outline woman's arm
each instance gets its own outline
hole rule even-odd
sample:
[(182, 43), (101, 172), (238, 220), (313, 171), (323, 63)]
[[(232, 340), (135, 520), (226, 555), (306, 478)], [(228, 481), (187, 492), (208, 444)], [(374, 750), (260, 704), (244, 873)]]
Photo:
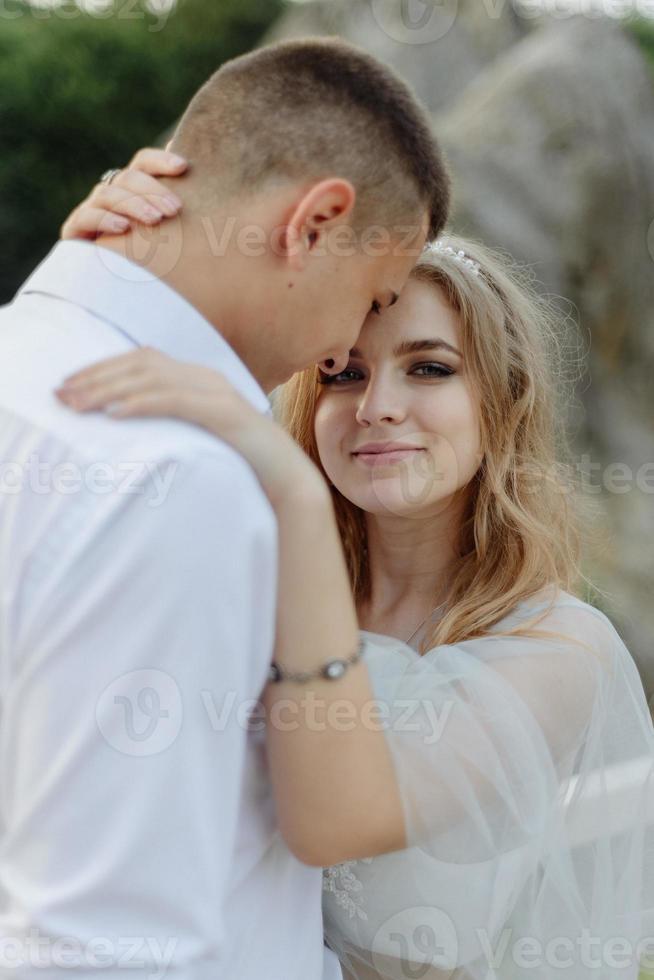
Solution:
[[(357, 619), (330, 494), (320, 472), (285, 431), (272, 420), (258, 413), (223, 377), (204, 367), (182, 364), (157, 351), (141, 350), (102, 362), (74, 375), (57, 394), (68, 406), (83, 411), (110, 407), (113, 416), (172, 415), (203, 426), (235, 447), (251, 464), (277, 515), (279, 530), (279, 596), (275, 659), (290, 671), (310, 671), (335, 658), (347, 658), (357, 650), (359, 639)], [(365, 662), (359, 662), (337, 680), (321, 679), (304, 684), (286, 681), (268, 684), (261, 699), (266, 710), (268, 750), (280, 828), (290, 849), (305, 863), (322, 866), (399, 849), (405, 845), (404, 819), (386, 736), (370, 709), (374, 697)]]
[[(365, 662), (358, 662), (338, 681), (321, 680), (302, 685), (290, 682), (267, 685), (262, 699), (268, 716), (268, 750), (275, 787), (280, 826), (297, 856), (307, 863), (326, 866), (349, 859), (372, 856), (405, 847), (404, 826), (393, 766), (383, 733), (370, 723), (370, 705), (375, 699)], [(334, 658), (344, 658), (356, 651), (358, 643), (357, 622), (342, 548), (329, 492), (324, 482), (313, 485), (308, 481), (298, 481), (276, 508), (279, 529), (280, 573), (276, 656), (290, 671), (313, 669)]]

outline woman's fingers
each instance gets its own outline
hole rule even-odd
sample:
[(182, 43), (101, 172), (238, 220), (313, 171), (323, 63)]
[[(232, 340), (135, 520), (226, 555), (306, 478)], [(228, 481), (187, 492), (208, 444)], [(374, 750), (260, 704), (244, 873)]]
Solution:
[(226, 439), (234, 424), (241, 424), (248, 408), (247, 403), (236, 391), (222, 374), (202, 366), (181, 362), (154, 348), (146, 346), (91, 365), (69, 376), (55, 392), (60, 401), (72, 409), (81, 412), (105, 409), (112, 416), (135, 415), (170, 416), (186, 420), (202, 426)]
[(176, 154), (157, 148), (141, 148), (130, 161), (129, 168), (142, 171), (153, 176), (177, 176), (184, 172), (188, 169), (188, 161)]
[(158, 198), (156, 207), (150, 201), (155, 199), (144, 198), (121, 188), (102, 184), (97, 186), (89, 197), (71, 213), (61, 228), (59, 236), (63, 239), (71, 239), (80, 238), (93, 239), (102, 234), (123, 234), (134, 224), (142, 224), (150, 226), (158, 224), (164, 216), (164, 209), (167, 216), (172, 216), (180, 210), (175, 203), (162, 197)]
[(184, 385), (188, 380), (188, 367), (170, 358), (162, 352), (150, 347), (128, 352), (97, 363), (70, 376), (55, 392), (58, 398), (69, 407), (80, 412), (107, 408), (117, 402), (127, 402), (134, 407), (134, 399), (143, 400), (149, 407), (149, 414), (169, 414), (183, 417), (186, 405)]
[[(113, 200), (106, 192), (118, 192), (126, 197), (131, 197), (136, 201), (141, 201), (150, 205), (161, 214), (172, 216), (178, 213), (182, 206), (182, 200), (159, 181), (145, 173), (137, 170), (126, 169), (121, 172), (110, 185), (103, 183), (96, 185), (88, 199), (93, 206), (113, 208)], [(140, 218), (138, 214), (134, 217)]]
[(108, 405), (106, 410), (108, 414), (115, 418), (152, 416), (157, 417), (173, 417), (187, 420), (193, 422), (192, 412), (188, 411), (185, 400), (181, 395), (177, 396), (167, 389), (160, 391), (145, 391), (136, 393), (114, 401)]
[(94, 384), (106, 381), (113, 377), (123, 374), (136, 373), (143, 373), (148, 367), (162, 362), (169, 359), (164, 353), (153, 348), (140, 348), (116, 356), (104, 359), (74, 373), (65, 378), (60, 390), (73, 390)]
[[(164, 204), (164, 194), (157, 198), (140, 194), (124, 187), (113, 185), (101, 185), (95, 189), (87, 200), (89, 205), (95, 208), (121, 215), (138, 222), (150, 225), (158, 223), (162, 218), (164, 213), (163, 208), (167, 207), (172, 214), (176, 213), (179, 209), (175, 203)], [(156, 205), (151, 204), (153, 200), (157, 201)]]
[(152, 381), (130, 374), (123, 373), (108, 380), (76, 389), (58, 389), (56, 393), (58, 398), (69, 407), (79, 412), (96, 410), (104, 407), (115, 401), (123, 399), (136, 394), (141, 394), (152, 387)]
[(189, 164), (180, 157), (163, 150), (147, 148), (137, 152), (128, 167), (120, 171), (110, 184), (100, 182), (96, 184), (87, 198), (74, 210), (61, 227), (60, 234), (61, 239), (93, 239), (102, 233), (119, 234), (126, 232), (135, 222), (151, 226), (160, 222), (162, 218), (176, 216), (182, 208), (182, 200), (155, 177), (160, 176), (179, 176), (187, 170)]
[(94, 239), (100, 234), (123, 234), (130, 226), (129, 218), (113, 213), (104, 209), (91, 206), (85, 203), (72, 212), (62, 226), (60, 232), (60, 239)]

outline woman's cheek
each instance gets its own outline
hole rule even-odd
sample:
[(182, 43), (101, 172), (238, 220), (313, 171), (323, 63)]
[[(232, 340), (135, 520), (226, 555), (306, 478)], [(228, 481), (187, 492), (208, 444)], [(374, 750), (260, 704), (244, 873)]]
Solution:
[(454, 444), (457, 460), (457, 465), (459, 472), (459, 485), (464, 485), (471, 481), (480, 466), (482, 457), (480, 432), (477, 421), (474, 417), (467, 420), (465, 425), (461, 427), (458, 438)]
[(339, 435), (338, 422), (335, 414), (326, 407), (318, 407), (314, 422), (314, 431), (319, 458), (324, 469), (329, 478), (333, 480), (339, 465), (339, 452), (338, 447), (341, 440)]

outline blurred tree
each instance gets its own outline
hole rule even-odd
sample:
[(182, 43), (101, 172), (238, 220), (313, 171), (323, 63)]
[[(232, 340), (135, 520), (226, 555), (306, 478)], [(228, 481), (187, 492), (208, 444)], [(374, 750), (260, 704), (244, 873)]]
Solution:
[(116, 0), (105, 9), (86, 13), (69, 0), (54, 8), (30, 6), (23, 0), (3, 0), (0, 21), (0, 232), (5, 254), (0, 269), (0, 302), (7, 302), (30, 271), (51, 247), (68, 212), (81, 200), (106, 168), (126, 163), (138, 147), (152, 143), (181, 113), (192, 94), (222, 62), (253, 47), (283, 7), (284, 0), (181, 0), (167, 15), (160, 0)]
[(628, 27), (645, 52), (652, 67), (654, 70), (654, 19), (649, 19), (638, 17), (628, 22)]

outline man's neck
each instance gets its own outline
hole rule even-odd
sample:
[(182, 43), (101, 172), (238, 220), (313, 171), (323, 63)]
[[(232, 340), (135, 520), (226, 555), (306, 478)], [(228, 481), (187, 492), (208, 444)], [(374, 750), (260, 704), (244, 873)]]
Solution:
[(266, 368), (249, 355), (246, 332), (242, 324), (243, 314), (234, 304), (243, 302), (243, 291), (234, 288), (235, 278), (227, 255), (221, 257), (220, 261), (212, 257), (209, 267), (206, 242), (198, 242), (197, 236), (188, 235), (177, 218), (157, 228), (139, 228), (138, 237), (131, 232), (118, 236), (101, 236), (95, 244), (112, 251), (147, 270), (187, 300), (228, 343), (250, 371), (266, 394), (270, 394), (279, 383)]

